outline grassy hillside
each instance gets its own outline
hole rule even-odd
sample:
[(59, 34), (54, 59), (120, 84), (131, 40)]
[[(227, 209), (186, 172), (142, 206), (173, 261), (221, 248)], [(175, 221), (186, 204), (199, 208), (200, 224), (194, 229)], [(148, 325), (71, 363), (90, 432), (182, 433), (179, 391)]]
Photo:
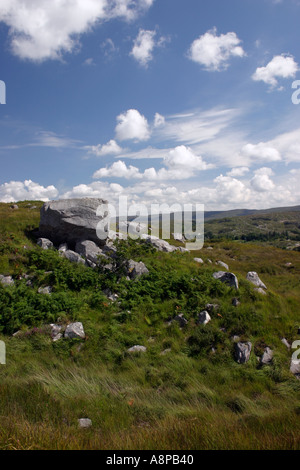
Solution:
[(289, 211), (283, 212), (274, 212), (264, 213), (257, 215), (248, 215), (240, 217), (227, 217), (219, 219), (207, 220), (205, 223), (205, 233), (207, 239), (227, 239), (247, 241), (256, 241), (266, 243), (270, 245), (274, 245), (281, 248), (292, 249), (297, 249), (300, 245), (300, 211)]
[[(118, 259), (131, 258), (145, 263), (150, 274), (136, 281), (128, 281), (117, 272), (109, 275), (62, 259), (55, 250), (42, 251), (30, 237), (31, 231), (38, 226), (41, 203), (22, 202), (17, 210), (0, 203), (0, 274), (12, 275), (16, 285), (7, 287), (0, 286), (0, 339), (6, 343), (7, 365), (0, 365), (0, 449), (291, 449), (300, 449), (300, 382), (289, 371), (292, 352), (280, 341), (284, 337), (291, 343), (298, 339), (300, 300), (300, 253), (258, 244), (235, 241), (209, 242), (212, 248), (190, 253), (158, 253), (143, 242), (121, 242), (118, 246)], [(71, 321), (82, 321), (86, 334), (85, 340), (51, 339), (47, 325), (52, 322), (66, 324)], [(240, 287), (238, 292), (213, 278), (212, 273), (222, 268), (214, 263), (220, 260), (228, 264), (231, 271), (238, 276)], [(238, 365), (234, 359), (234, 335), (253, 344), (250, 362)], [(245, 278), (248, 271), (256, 271), (268, 288), (268, 296), (259, 295)], [(218, 308), (211, 313), (212, 321), (203, 327), (196, 324), (197, 313), (204, 309), (207, 303), (217, 304)], [(258, 360), (267, 345), (274, 350), (273, 363), (262, 367)], [(147, 352), (133, 355), (126, 352), (132, 345), (144, 345)], [(93, 426), (88, 429), (78, 429), (78, 418), (92, 419)], [(171, 321), (179, 313), (183, 313), (188, 323), (182, 330), (176, 321)], [(111, 302), (103, 292), (106, 288), (119, 295), (118, 302)], [(38, 288), (50, 285), (54, 289), (51, 295), (38, 294)], [(237, 308), (231, 304), (235, 296), (241, 303)], [(202, 257), (204, 264), (195, 263), (193, 257)], [(290, 221), (288, 213), (281, 218)]]

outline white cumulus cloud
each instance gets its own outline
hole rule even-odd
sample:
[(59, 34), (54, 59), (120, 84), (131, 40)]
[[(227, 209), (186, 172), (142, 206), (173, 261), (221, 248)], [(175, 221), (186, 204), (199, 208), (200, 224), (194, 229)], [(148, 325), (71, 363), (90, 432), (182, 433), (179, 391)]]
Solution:
[(45, 187), (41, 186), (41, 185), (30, 180), (25, 180), (24, 182), (16, 181), (12, 181), (4, 183), (0, 185), (0, 201), (8, 203), (9, 202), (15, 202), (23, 200), (36, 200), (47, 201), (58, 196), (58, 190), (52, 185)]
[(191, 149), (182, 145), (171, 150), (164, 156), (163, 160), (164, 168), (156, 169), (152, 167), (145, 169), (143, 173), (136, 167), (131, 165), (127, 166), (125, 162), (118, 160), (120, 161), (114, 163), (109, 167), (101, 168), (93, 174), (93, 178), (111, 178), (113, 177), (129, 179), (141, 179), (149, 181), (180, 180), (188, 179), (194, 176), (196, 172), (212, 168), (214, 166), (203, 161), (202, 157), (194, 154)]
[(213, 30), (208, 31), (197, 39), (193, 41), (188, 52), (188, 57), (195, 62), (196, 62), (203, 66), (207, 71), (218, 71), (226, 69), (229, 64), (229, 59), (232, 57), (244, 57), (246, 54), (241, 45), (241, 41), (237, 36), (235, 32), (229, 32), (226, 34), (222, 34), (218, 36), (216, 28), (211, 29)]
[(273, 58), (266, 66), (257, 68), (255, 72), (252, 76), (253, 81), (262, 81), (269, 85), (273, 88), (278, 85), (278, 79), (283, 78), (283, 79), (290, 78), (294, 78), (298, 69), (298, 65), (292, 56), (284, 55), (278, 55), (273, 57)]
[(250, 171), (248, 167), (235, 167), (237, 168), (233, 168), (231, 171), (227, 172), (227, 176), (235, 178), (236, 177), (242, 177)]
[(259, 168), (261, 169), (254, 171), (255, 175), (251, 180), (250, 182), (253, 189), (258, 192), (267, 192), (273, 190), (275, 187), (275, 185), (271, 178), (269, 177), (273, 175), (273, 170), (269, 168), (263, 167), (265, 168)]
[(134, 109), (130, 109), (116, 118), (118, 123), (115, 130), (116, 134), (116, 138), (120, 141), (129, 140), (144, 141), (150, 139), (150, 130), (148, 122), (145, 116), (141, 115), (138, 110)]
[(1, 0), (0, 7), (0, 20), (8, 26), (12, 52), (21, 58), (36, 61), (42, 61), (48, 59), (58, 59), (64, 53), (73, 51), (78, 44), (78, 40), (80, 35), (89, 31), (103, 21), (118, 17), (128, 20), (134, 19), (138, 13), (150, 7), (154, 0), (57, 0), (53, 1), (43, 0)]
[(93, 176), (95, 178), (106, 178), (115, 177), (128, 179), (132, 179), (141, 178), (142, 176), (138, 169), (130, 164), (129, 168), (124, 162), (119, 160), (119, 161), (113, 163), (110, 167), (102, 168), (95, 172)]
[(257, 160), (272, 162), (279, 161), (281, 160), (281, 156), (279, 151), (274, 147), (262, 142), (256, 144), (251, 144), (249, 143), (243, 146), (241, 152), (242, 156), (249, 157), (250, 159)]
[(119, 146), (115, 140), (111, 139), (109, 142), (103, 145), (100, 144), (96, 146), (87, 146), (85, 147), (88, 151), (89, 154), (92, 154), (98, 156), (112, 155), (116, 155), (122, 152), (123, 149)]
[(133, 58), (143, 66), (147, 66), (149, 62), (154, 58), (152, 53), (156, 43), (155, 41), (156, 31), (146, 30), (141, 29), (136, 39), (135, 39), (133, 47), (130, 54)]

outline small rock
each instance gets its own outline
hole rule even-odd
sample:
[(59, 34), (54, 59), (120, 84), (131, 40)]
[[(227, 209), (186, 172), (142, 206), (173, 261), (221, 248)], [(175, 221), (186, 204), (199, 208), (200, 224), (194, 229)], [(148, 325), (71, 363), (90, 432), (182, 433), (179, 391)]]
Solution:
[(292, 266), (294, 265), (290, 262), (289, 262), (284, 265), (284, 266), (288, 268), (294, 267)]
[(53, 341), (56, 341), (62, 338), (63, 336), (61, 332), (62, 330), (62, 326), (55, 324), (50, 324), (51, 332), (51, 337)]
[(76, 322), (68, 325), (65, 331), (64, 337), (71, 339), (76, 338), (83, 339), (85, 338), (85, 334), (83, 326), (84, 325), (80, 322)]
[(72, 262), (80, 264), (85, 264), (85, 260), (77, 253), (71, 250), (67, 250), (63, 252), (61, 252), (61, 254), (62, 256)]
[(171, 348), (168, 348), (166, 349), (160, 353), (161, 356), (165, 356), (167, 354), (171, 352)]
[(176, 321), (179, 325), (180, 329), (181, 328), (185, 327), (188, 323), (188, 320), (185, 318), (184, 318), (183, 314), (181, 314), (177, 315), (174, 319), (174, 321)]
[(119, 298), (118, 294), (110, 294), (112, 295), (108, 296), (108, 299), (112, 301), (112, 302), (116, 302), (118, 299)]
[(175, 240), (183, 243), (184, 241), (185, 243), (185, 237), (180, 233), (174, 233), (172, 234), (174, 239)]
[(281, 341), (288, 349), (291, 349), (291, 346), (286, 339), (287, 338), (282, 338)]
[(92, 425), (92, 421), (90, 419), (86, 418), (80, 418), (79, 420), (78, 418), (78, 423), (80, 428), (90, 428)]
[(232, 301), (232, 305), (235, 307), (238, 307), (240, 305), (240, 301), (236, 298), (235, 297)]
[(210, 313), (219, 309), (219, 305), (218, 304), (214, 304), (208, 303), (207, 305), (206, 303), (205, 310), (206, 310)]
[(140, 277), (143, 275), (149, 274), (149, 271), (146, 266), (143, 262), (136, 262), (132, 260), (129, 260), (127, 264), (127, 272), (128, 276), (132, 279), (135, 279)]
[(213, 250), (213, 247), (210, 247), (210, 246), (205, 249), (209, 250)]
[(211, 318), (208, 312), (207, 311), (203, 311), (198, 314), (198, 316), (196, 322), (198, 324), (206, 325), (207, 324), (211, 321)]
[(237, 342), (239, 343), (235, 343), (235, 359), (239, 364), (243, 364), (249, 361), (252, 347), (252, 343), (250, 342)]
[(147, 350), (147, 348), (143, 346), (139, 345), (136, 345), (132, 347), (127, 350), (127, 352), (132, 353), (146, 352)]
[(262, 295), (267, 295), (266, 291), (262, 288), (255, 288), (254, 291)]
[(239, 343), (240, 341), (240, 337), (236, 335), (235, 334), (232, 338), (231, 336), (231, 340), (236, 343)]
[(257, 287), (259, 288), (266, 289), (268, 289), (267, 288), (263, 282), (261, 280), (256, 272), (248, 272), (246, 279)]
[(148, 243), (149, 243), (159, 251), (166, 252), (170, 253), (175, 251), (178, 249), (174, 246), (170, 245), (167, 241), (163, 240), (160, 239), (154, 236), (149, 236), (145, 234), (144, 233), (141, 237), (142, 241), (143, 239)]
[(203, 264), (205, 262), (200, 258), (194, 258), (194, 261), (200, 264)]
[(62, 253), (67, 251), (68, 250), (68, 246), (67, 243), (63, 243), (59, 245), (58, 251)]
[(268, 347), (266, 347), (260, 361), (262, 365), (270, 364), (272, 362), (273, 356), (273, 351)]
[(38, 293), (46, 295), (50, 295), (52, 292), (52, 288), (51, 286), (47, 286), (45, 287), (41, 287), (38, 289)]
[(84, 257), (89, 261), (97, 265), (99, 261), (99, 257), (104, 254), (103, 253), (102, 251), (93, 241), (89, 240), (84, 240), (76, 243), (75, 252)]
[(228, 270), (229, 270), (229, 266), (225, 263), (221, 261), (217, 261), (216, 264), (221, 266)]
[(181, 247), (177, 247), (177, 251), (184, 253), (190, 253), (190, 250), (186, 249), (188, 248)]
[(42, 249), (47, 250), (51, 248), (53, 248), (53, 244), (49, 239), (45, 238), (39, 238), (37, 241), (38, 247), (39, 245)]
[(296, 378), (300, 379), (300, 360), (293, 360), (292, 358), (290, 366), (290, 371), (294, 376), (295, 374)]
[(224, 283), (228, 284), (230, 287), (234, 287), (237, 291), (239, 287), (239, 286), (237, 277), (233, 274), (234, 273), (220, 271), (213, 274), (214, 279), (219, 280)]
[(4, 286), (13, 286), (15, 282), (14, 281), (12, 277), (13, 276), (8, 276), (0, 275), (0, 283)]
[(88, 259), (86, 261), (86, 265), (91, 268), (95, 269), (97, 266), (97, 264)]
[(13, 337), (18, 337), (22, 336), (22, 332), (23, 331), (19, 330), (12, 334)]
[(11, 205), (10, 208), (14, 210), (15, 210), (19, 209), (18, 205), (14, 204), (15, 205)]

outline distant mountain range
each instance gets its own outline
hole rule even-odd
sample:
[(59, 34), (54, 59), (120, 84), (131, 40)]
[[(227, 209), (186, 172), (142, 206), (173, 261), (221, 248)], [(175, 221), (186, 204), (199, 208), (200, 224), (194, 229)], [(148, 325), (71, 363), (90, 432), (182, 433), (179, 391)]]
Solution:
[[(207, 222), (209, 220), (220, 219), (238, 217), (243, 217), (253, 215), (259, 216), (264, 214), (268, 214), (286, 212), (300, 212), (300, 205), (297, 206), (273, 208), (256, 210), (257, 209), (236, 209), (224, 211), (205, 211), (204, 218)], [(152, 222), (156, 222), (162, 215), (157, 214), (152, 217)], [(139, 220), (142, 224), (147, 222), (147, 217), (140, 217)], [(131, 216), (126, 220), (131, 221), (135, 220), (138, 216)], [(125, 217), (120, 217), (119, 221), (127, 219)], [(193, 219), (195, 219), (195, 213), (190, 213), (193, 214)], [(150, 215), (148, 218), (148, 223), (150, 223)]]

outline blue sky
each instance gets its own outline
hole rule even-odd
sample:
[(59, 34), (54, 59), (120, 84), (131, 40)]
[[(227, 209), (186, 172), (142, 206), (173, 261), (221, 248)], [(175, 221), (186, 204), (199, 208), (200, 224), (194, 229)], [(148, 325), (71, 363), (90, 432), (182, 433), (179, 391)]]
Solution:
[(26, 199), (49, 199), (79, 197), (102, 197), (114, 203), (121, 196), (127, 196), (132, 203), (203, 203), (207, 210), (243, 207), (262, 208), (300, 204), (300, 103), (300, 65), (299, 30), (300, 2), (295, 0), (58, 0), (51, 2), (44, 0), (0, 0), (0, 78), (6, 85), (6, 104), (0, 105), (0, 201), (8, 202)]

